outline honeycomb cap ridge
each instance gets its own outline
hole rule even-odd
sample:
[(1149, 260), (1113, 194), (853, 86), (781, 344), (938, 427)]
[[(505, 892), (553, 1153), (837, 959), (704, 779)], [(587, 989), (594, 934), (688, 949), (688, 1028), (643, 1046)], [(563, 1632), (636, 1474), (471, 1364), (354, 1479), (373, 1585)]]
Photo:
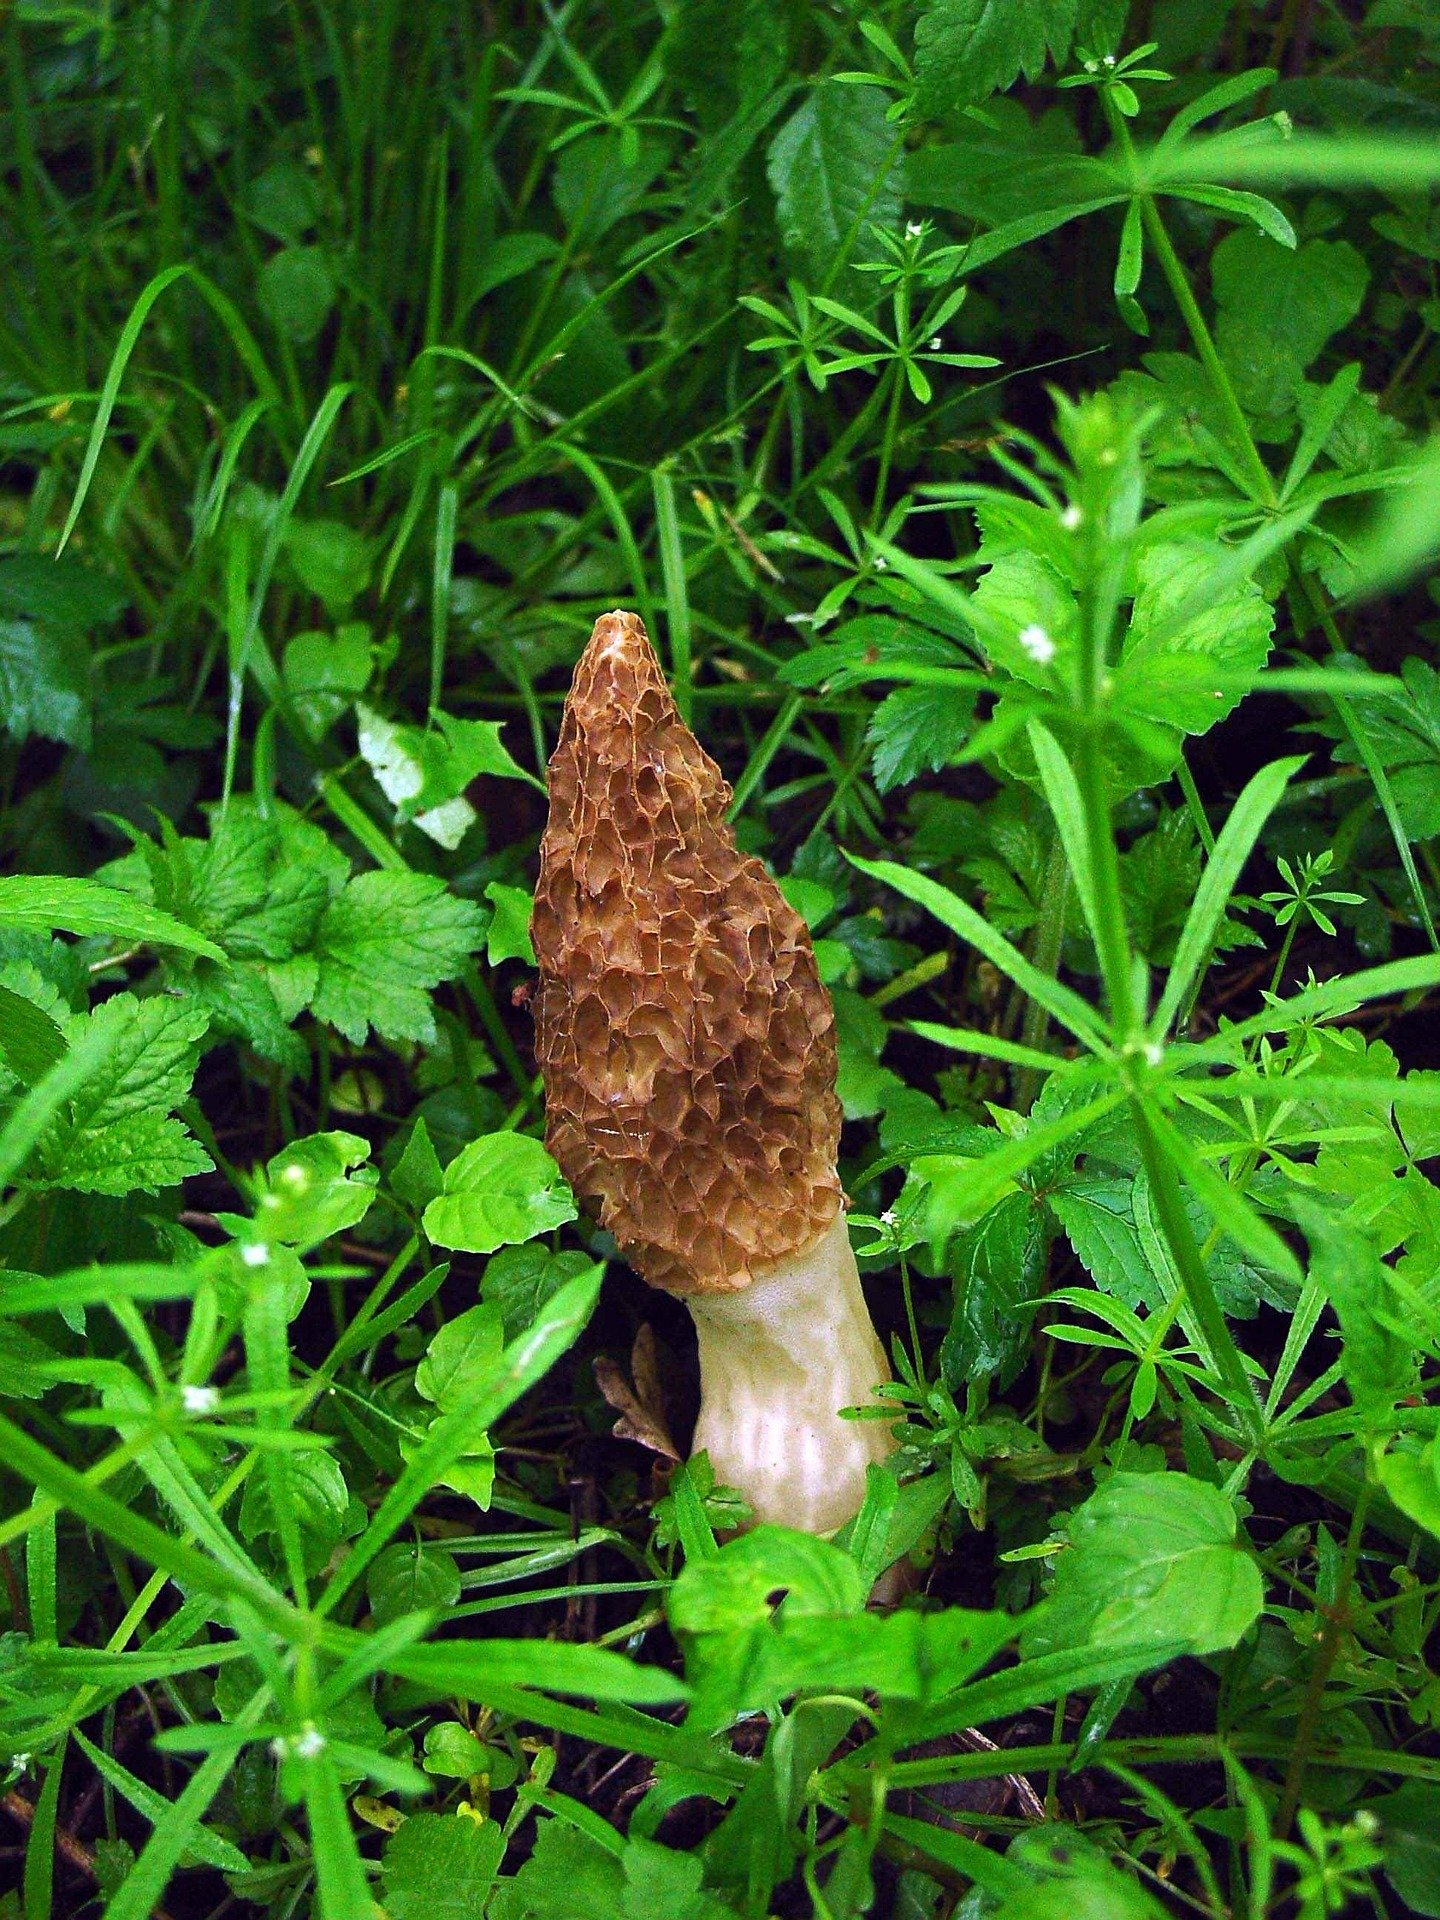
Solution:
[(550, 804), (531, 928), (541, 979), (531, 1002), (546, 1096), (546, 1144), (579, 1199), (648, 1282), (681, 1294), (736, 1290), (825, 1231), (844, 1201), (835, 1167), (841, 1121), (833, 1008), (819, 977), (808, 929), (758, 860), (740, 852), (724, 815), (732, 789), (681, 718), (640, 618), (619, 610), (600, 617), (575, 670), (549, 772)]

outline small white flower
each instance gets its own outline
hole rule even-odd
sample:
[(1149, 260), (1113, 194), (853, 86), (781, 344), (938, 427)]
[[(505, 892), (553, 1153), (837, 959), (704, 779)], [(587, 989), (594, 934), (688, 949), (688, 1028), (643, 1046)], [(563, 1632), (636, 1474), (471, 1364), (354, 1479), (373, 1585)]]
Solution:
[(880, 1216), (880, 1220), (882, 1224), (888, 1227), (892, 1227), (896, 1224), (897, 1218), (897, 1214), (895, 1208), (887, 1208)]
[(928, 350), (933, 352), (941, 350), (942, 344), (942, 337), (938, 334), (931, 338), (928, 345)]
[(1085, 71), (1093, 74), (1099, 72), (1099, 64), (1094, 58), (1087, 58), (1083, 63)]
[(307, 1721), (299, 1733), (292, 1736), (280, 1735), (270, 1742), (270, 1751), (275, 1759), (282, 1762), (291, 1757), (306, 1759), (315, 1757), (324, 1750), (327, 1744), (325, 1736), (312, 1722)]
[(1042, 626), (1032, 623), (1021, 630), (1018, 636), (1019, 643), (1030, 659), (1040, 665), (1047, 665), (1055, 658), (1056, 644)]
[(1165, 1050), (1162, 1044), (1157, 1042), (1148, 1042), (1144, 1049), (1144, 1057), (1148, 1065), (1153, 1067), (1161, 1065), (1163, 1061)]
[(241, 1246), (240, 1255), (243, 1264), (248, 1267), (257, 1268), (267, 1265), (269, 1260), (269, 1250), (267, 1245), (261, 1242), (251, 1242)]
[(920, 237), (924, 230), (922, 222), (907, 222), (905, 229), (906, 237), (912, 239)]
[(27, 1751), (13, 1753), (9, 1764), (21, 1774), (26, 1772), (30, 1766), (32, 1755)]
[(1061, 525), (1068, 531), (1074, 532), (1082, 524), (1083, 516), (1082, 511), (1077, 505), (1071, 504), (1064, 509), (1060, 516)]
[(1103, 65), (1107, 68), (1114, 68), (1116, 64), (1116, 57), (1112, 54), (1107, 53), (1103, 57)]
[(218, 1390), (211, 1386), (186, 1384), (181, 1387), (182, 1404), (185, 1412), (191, 1415), (206, 1415), (216, 1410), (221, 1402)]
[(888, 560), (882, 555), (875, 555), (873, 561), (874, 571), (881, 572), (888, 570)]

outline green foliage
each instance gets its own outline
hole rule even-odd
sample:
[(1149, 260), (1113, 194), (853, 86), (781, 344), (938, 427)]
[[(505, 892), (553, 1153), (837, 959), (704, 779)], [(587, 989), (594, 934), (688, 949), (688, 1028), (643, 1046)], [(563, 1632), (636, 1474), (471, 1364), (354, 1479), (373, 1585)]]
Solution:
[[(1440, 38), (1425, 5), (1243, 8), (1233, 0), (937, 0), (828, 9), (770, 0), (628, 8), (232, 4), (198, 16), (142, 1), (10, 9), (0, 240), (0, 1464), (0, 1768), (18, 1887), (0, 1913), (194, 1914), (716, 1920), (723, 1914), (1097, 1916), (1436, 1912), (1440, 1060), (1440, 697), (1434, 408)], [(732, 785), (735, 830), (806, 920), (836, 1013), (842, 1185), (893, 1380), (868, 1409), (898, 1444), (833, 1540), (761, 1525), (703, 1455), (675, 1462), (697, 1395), (683, 1312), (638, 1288), (547, 1152), (525, 1000), (542, 787), (570, 668), (593, 617), (618, 604), (643, 613), (686, 715)]]

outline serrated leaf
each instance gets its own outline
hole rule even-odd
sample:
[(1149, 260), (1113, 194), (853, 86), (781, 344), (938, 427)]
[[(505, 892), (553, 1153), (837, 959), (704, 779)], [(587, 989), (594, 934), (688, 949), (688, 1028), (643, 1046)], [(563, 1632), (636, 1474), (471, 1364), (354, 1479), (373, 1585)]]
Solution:
[(896, 227), (900, 220), (899, 144), (895, 127), (886, 119), (887, 97), (876, 87), (845, 85), (829, 78), (820, 82), (772, 140), (766, 160), (785, 252), (809, 288), (872, 302), (877, 289), (851, 270), (857, 261), (876, 259), (880, 253), (870, 226)]
[(315, 952), (319, 970), (312, 1005), (316, 1017), (334, 1026), (355, 1045), (363, 1045), (371, 1025), (384, 1040), (433, 1042), (436, 1030), (428, 993), (442, 981), (453, 977), (479, 944), (485, 920), (479, 907), (450, 893), (438, 878), (409, 872), (375, 871), (355, 876), (325, 910), (318, 930)]
[(387, 1843), (383, 1865), (385, 1908), (392, 1920), (474, 1920), (483, 1910), (506, 1846), (502, 1830), (493, 1821), (482, 1824), (467, 1816), (413, 1812)]
[(1113, 708), (1193, 735), (1204, 733), (1231, 712), (1242, 698), (1242, 687), (1220, 684), (1221, 677), (1258, 672), (1268, 658), (1275, 613), (1257, 587), (1248, 582), (1216, 595), (1175, 630), (1172, 617), (1196, 596), (1216, 564), (1215, 551), (1209, 544), (1198, 542), (1150, 546), (1141, 556), (1137, 592), (1112, 695)]
[(153, 1192), (210, 1169), (213, 1162), (170, 1111), (187, 1095), (208, 1016), (196, 1003), (157, 996), (144, 1002), (121, 992), (88, 1016), (86, 1040), (98, 1049), (97, 1062), (40, 1143), (28, 1180), (32, 1185), (120, 1195), (138, 1189)]
[(576, 1218), (575, 1202), (556, 1165), (540, 1142), (526, 1135), (503, 1131), (479, 1137), (468, 1145), (445, 1170), (443, 1194), (431, 1202), (424, 1214), (425, 1231), (435, 1245), (486, 1254), (506, 1244), (524, 1241)]
[(876, 788), (883, 793), (912, 780), (924, 771), (939, 771), (964, 746), (973, 726), (974, 696), (960, 690), (917, 686), (897, 688), (887, 695), (871, 718), (865, 739), (871, 750)]
[(937, 118), (1008, 87), (1022, 74), (1033, 80), (1042, 70), (1048, 53), (1058, 60), (1067, 53), (1077, 13), (1077, 0), (930, 0), (915, 27), (918, 102), (922, 112)]
[(1234, 1646), (1260, 1613), (1265, 1593), (1258, 1568), (1237, 1543), (1237, 1520), (1232, 1502), (1216, 1488), (1182, 1474), (1116, 1472), (1072, 1515), (1065, 1528), (1069, 1545), (1057, 1556), (1053, 1597), (1021, 1639), (1027, 1659), (1070, 1647), (1146, 1647), (1203, 1654)]
[(225, 955), (219, 947), (173, 916), (137, 902), (127, 893), (92, 880), (51, 876), (12, 875), (0, 878), (0, 927), (18, 927), (47, 932), (59, 930), (78, 935), (105, 935), (119, 939), (174, 946), (223, 962)]
[(947, 1385), (956, 1393), (968, 1382), (994, 1375), (996, 1392), (1002, 1392), (1020, 1370), (1028, 1354), (1034, 1308), (1023, 1303), (1035, 1301), (1044, 1290), (1045, 1267), (1052, 1235), (1043, 1209), (1029, 1192), (1009, 1194), (959, 1237), (946, 1262), (954, 1281), (954, 1303), (951, 1324), (940, 1349), (940, 1363)]

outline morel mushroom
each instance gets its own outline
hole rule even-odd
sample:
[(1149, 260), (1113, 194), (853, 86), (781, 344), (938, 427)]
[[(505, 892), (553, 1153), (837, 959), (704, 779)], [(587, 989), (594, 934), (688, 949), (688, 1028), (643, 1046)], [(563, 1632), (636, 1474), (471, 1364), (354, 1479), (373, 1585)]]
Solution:
[(824, 1532), (848, 1521), (864, 1499), (866, 1465), (892, 1450), (887, 1422), (841, 1420), (840, 1408), (865, 1404), (889, 1372), (861, 1292), (835, 1163), (840, 1129), (833, 1008), (819, 977), (807, 929), (757, 859), (740, 854), (724, 814), (732, 790), (681, 719), (639, 618), (618, 610), (599, 619), (576, 670), (549, 770), (550, 809), (531, 929), (541, 977), (532, 1004), (547, 1103), (547, 1145), (580, 1199), (648, 1282), (686, 1298), (698, 1329), (702, 1399), (694, 1445), (707, 1450), (718, 1480), (741, 1489), (758, 1519)]

